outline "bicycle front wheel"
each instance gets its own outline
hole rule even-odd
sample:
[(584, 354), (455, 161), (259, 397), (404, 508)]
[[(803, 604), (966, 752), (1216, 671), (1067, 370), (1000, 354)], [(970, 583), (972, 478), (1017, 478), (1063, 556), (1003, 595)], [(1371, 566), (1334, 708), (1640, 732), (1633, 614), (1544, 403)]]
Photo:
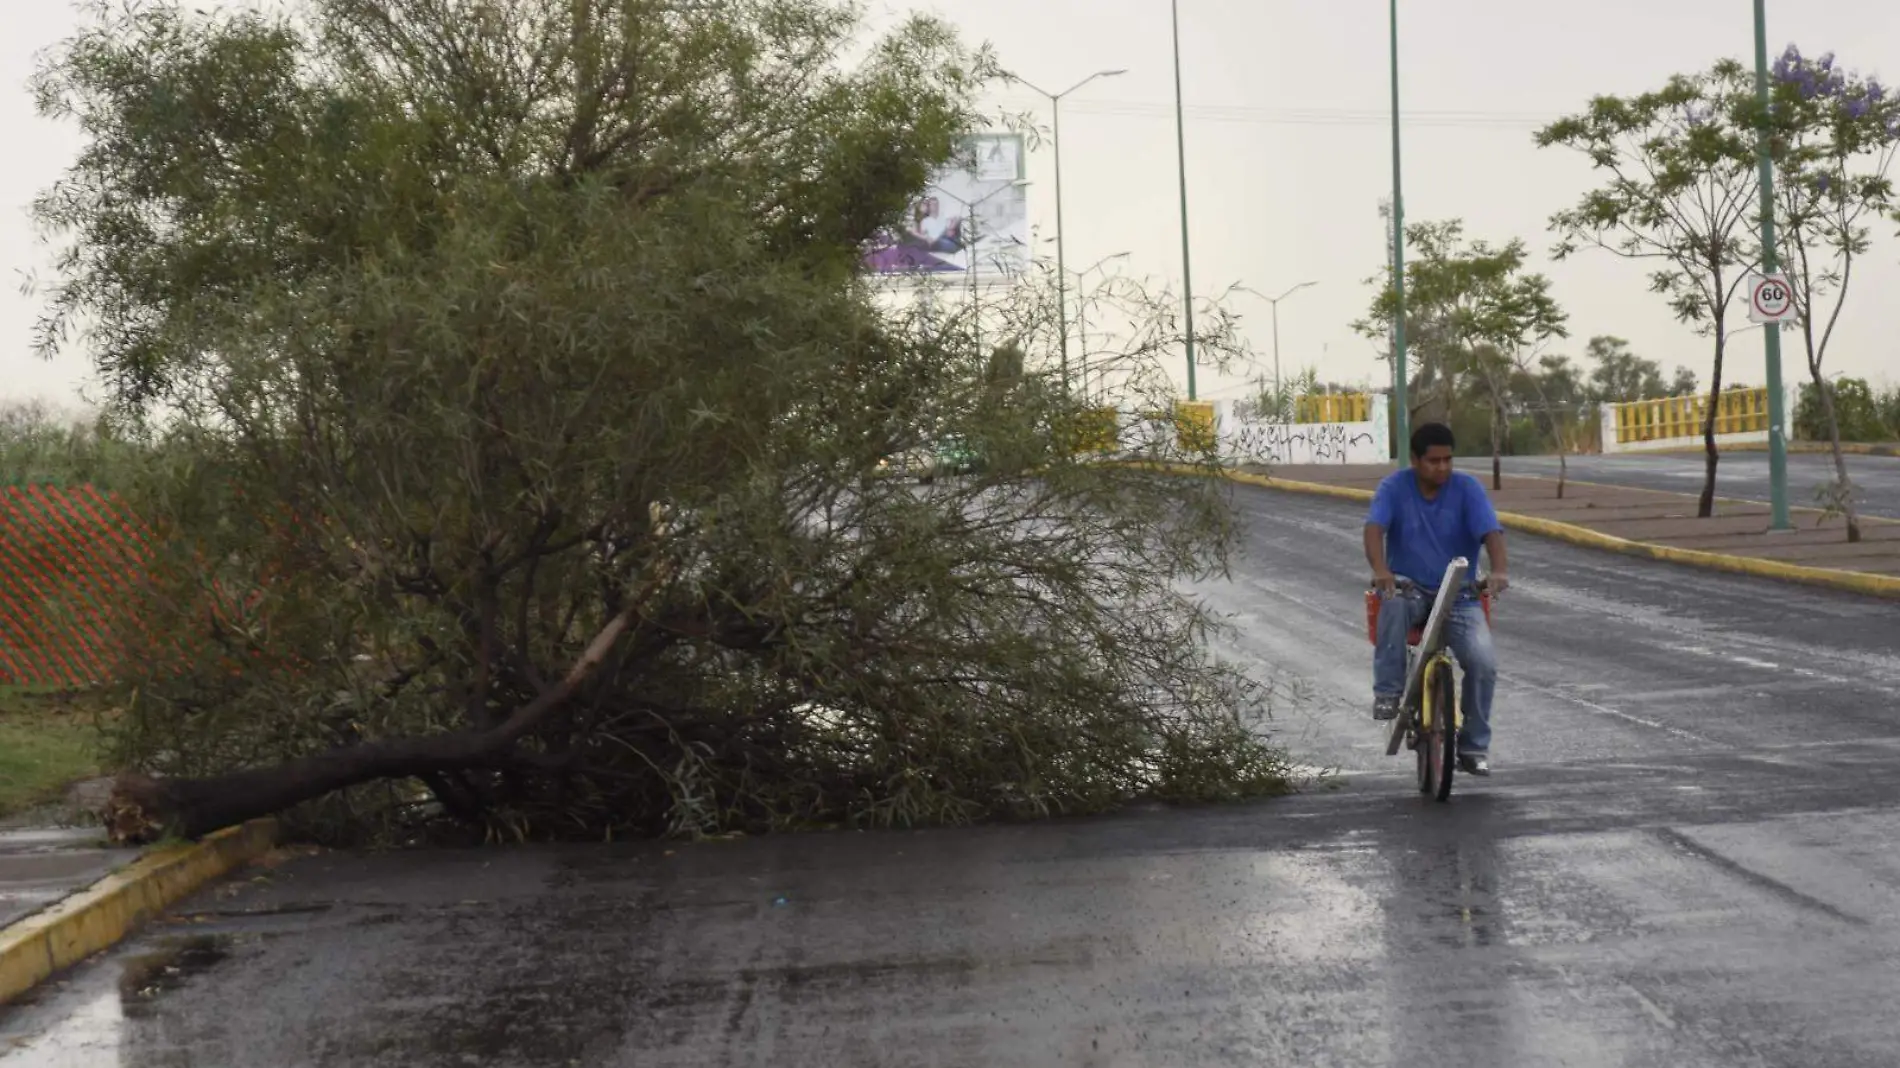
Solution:
[(1438, 801), (1445, 801), (1450, 797), (1457, 758), (1458, 735), (1457, 722), (1457, 698), (1454, 667), (1448, 662), (1442, 661), (1435, 666), (1429, 685), (1434, 707), (1433, 733), (1428, 742), (1435, 768), (1433, 794)]

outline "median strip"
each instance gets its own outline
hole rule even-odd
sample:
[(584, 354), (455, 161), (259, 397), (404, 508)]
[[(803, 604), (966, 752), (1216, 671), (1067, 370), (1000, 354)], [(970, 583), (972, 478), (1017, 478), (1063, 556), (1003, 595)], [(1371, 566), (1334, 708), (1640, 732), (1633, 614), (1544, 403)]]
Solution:
[[(1799, 564), (1767, 558), (1676, 547), (1603, 533), (1577, 524), (1499, 509), (1500, 522), (1508, 529), (1546, 537), (1582, 547), (1737, 574), (1788, 581), (1871, 596), (1900, 598), (1900, 576)], [(1231, 481), (1265, 488), (1369, 503), (1373, 491), (1358, 487), (1282, 478), (1227, 470), (1223, 475)], [(1204, 469), (1175, 465), (1171, 468), (1181, 473), (1206, 474)], [(1895, 556), (1900, 559), (1900, 543), (1896, 543)]]

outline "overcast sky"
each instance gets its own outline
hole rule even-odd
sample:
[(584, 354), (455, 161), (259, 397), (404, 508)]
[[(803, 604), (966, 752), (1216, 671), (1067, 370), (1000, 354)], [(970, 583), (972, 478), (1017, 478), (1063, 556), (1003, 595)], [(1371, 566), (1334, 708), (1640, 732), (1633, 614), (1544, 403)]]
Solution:
[[(1236, 281), (1273, 294), (1304, 280), (1320, 283), (1281, 304), (1281, 357), (1288, 374), (1309, 364), (1331, 379), (1359, 382), (1379, 372), (1370, 345), (1349, 329), (1370, 299), (1365, 280), (1386, 255), (1378, 204), (1391, 188), (1386, 5), (1382, 0), (1180, 0), (1193, 275), (1198, 292), (1213, 293)], [(1752, 59), (1752, 24), (1747, 0), (1600, 0), (1587, 4), (1528, 3), (1523, 0), (1408, 0), (1400, 5), (1406, 208), (1410, 220), (1464, 218), (1470, 237), (1528, 240), (1571, 317), (1574, 353), (1595, 333), (1618, 334), (1668, 369), (1686, 363), (1707, 380), (1708, 344), (1674, 322), (1662, 300), (1646, 291), (1643, 267), (1597, 252), (1560, 264), (1547, 262), (1547, 218), (1590, 187), (1591, 175), (1581, 156), (1531, 144), (1537, 125), (1583, 106), (1592, 94), (1638, 92), (1724, 56)], [(872, 0), (882, 12), (918, 7), (934, 11), (995, 46), (1005, 64), (1046, 89), (1059, 89), (1100, 68), (1128, 68), (1123, 77), (1098, 81), (1063, 103), (1066, 252), (1072, 268), (1126, 250), (1128, 273), (1178, 281), (1180, 259), (1168, 0)], [(76, 24), (71, 0), (0, 0), (0, 122), (10, 161), (0, 169), (0, 262), (17, 280), (47, 263), (25, 216), (31, 196), (55, 180), (80, 144), (74, 131), (37, 118), (25, 89), (36, 51), (70, 34)], [(1811, 55), (1833, 49), (1846, 66), (1900, 81), (1900, 6), (1881, 0), (1769, 0), (1770, 51), (1794, 42)], [(1872, 253), (1860, 266), (1829, 365), (1885, 383), (1900, 378), (1892, 317), (1900, 274), (1900, 241), (1882, 224)], [(75, 400), (88, 375), (82, 359), (43, 362), (30, 353), (31, 327), (43, 301), (0, 288), (0, 399)], [(1030, 160), (1030, 216), (1045, 236), (1053, 232), (1053, 179), (1047, 147)], [(1762, 382), (1761, 334), (1739, 338), (1729, 377)], [(1267, 308), (1256, 301), (1249, 330), (1264, 361), (1270, 354)], [(1233, 396), (1244, 383), (1204, 373), (1203, 397)], [(1789, 376), (1806, 372), (1790, 350)]]

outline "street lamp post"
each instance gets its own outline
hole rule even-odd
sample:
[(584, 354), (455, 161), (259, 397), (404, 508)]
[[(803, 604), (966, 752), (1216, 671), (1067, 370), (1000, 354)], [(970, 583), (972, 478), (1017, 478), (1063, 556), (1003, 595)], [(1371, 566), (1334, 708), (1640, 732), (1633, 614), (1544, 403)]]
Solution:
[(980, 223), (976, 209), (988, 200), (1008, 190), (1025, 187), (1031, 184), (1028, 180), (1018, 179), (997, 188), (973, 201), (968, 201), (938, 185), (930, 187), (931, 191), (949, 198), (963, 207), (969, 231), (968, 244), (970, 250), (969, 279), (972, 313), (977, 345), (981, 349), (982, 338), (981, 309), (978, 282), (978, 263), (976, 246), (980, 233)]
[(1282, 383), (1279, 347), (1278, 316), (1278, 303), (1299, 290), (1316, 285), (1318, 281), (1306, 281), (1293, 286), (1275, 297), (1270, 297), (1248, 287), (1236, 286), (1239, 290), (1247, 292), (1268, 302), (1272, 310), (1272, 324), (1275, 398), (1277, 402), (1282, 390)]
[(1189, 401), (1197, 400), (1195, 342), (1186, 178), (1185, 167), (1185, 151), (1179, 30), (1178, 25), (1178, 0), (1171, 0), (1171, 22), (1173, 49), (1173, 66), (1177, 131), (1177, 161), (1183, 269), (1187, 392)]
[[(1772, 275), (1777, 269), (1777, 258), (1773, 190), (1773, 171), (1767, 110), (1770, 106), (1766, 35), (1765, 0), (1753, 0), (1757, 99), (1764, 111), (1757, 146), (1760, 194), (1760, 225), (1763, 273)], [(1780, 324), (1771, 324), (1764, 332), (1764, 338), (1770, 427), (1769, 458), (1771, 489), (1771, 530), (1793, 531), (1787, 494), (1787, 466), (1780, 336)]]
[[(1083, 395), (1085, 401), (1090, 397), (1088, 376), (1090, 353), (1086, 333), (1086, 314), (1085, 305), (1079, 304), (1076, 317), (1079, 338), (1082, 348), (1079, 373)], [(1113, 261), (1123, 259), (1131, 254), (1127, 251), (1121, 251), (1104, 257), (1079, 272), (1074, 272), (1078, 285), (1090, 274)]]
[[(1398, 25), (1398, 0), (1390, 0), (1390, 35), (1393, 237), (1392, 264), (1395, 301), (1393, 330), (1395, 443), (1409, 442), (1409, 410), (1407, 392), (1405, 317), (1406, 313), (1404, 259), (1404, 217), (1402, 191)], [(1401, 451), (1398, 455), (1402, 463), (1406, 454)], [(1410, 448), (1400, 443), (1399, 448)]]
[(1060, 103), (1062, 98), (1078, 90), (1097, 78), (1112, 77), (1127, 73), (1122, 69), (1097, 71), (1066, 89), (1056, 93), (1050, 93), (1019, 77), (1011, 76), (1013, 80), (1048, 99), (1051, 103), (1055, 165), (1056, 234), (1058, 262), (1058, 305), (1062, 379), (1066, 391), (1069, 381), (1068, 318), (1066, 308), (1066, 276), (1063, 231), (1062, 142), (1060, 128)]

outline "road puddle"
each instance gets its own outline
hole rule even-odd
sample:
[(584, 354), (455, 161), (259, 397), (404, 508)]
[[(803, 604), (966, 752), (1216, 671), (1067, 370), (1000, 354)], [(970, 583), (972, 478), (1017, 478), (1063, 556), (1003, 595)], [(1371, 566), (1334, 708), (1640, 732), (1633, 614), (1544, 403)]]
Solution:
[(129, 1019), (147, 1018), (155, 1011), (156, 1003), (166, 993), (182, 986), (194, 975), (204, 972), (229, 956), (228, 939), (209, 935), (183, 938), (163, 943), (153, 952), (131, 958), (126, 961), (118, 983), (123, 1015)]
[(165, 996), (226, 959), (230, 953), (229, 937), (201, 935), (153, 940), (149, 951), (123, 959), (115, 971), (87, 968), (42, 987), (18, 1003), (0, 1011), (0, 1066), (7, 1068), (79, 1068), (120, 1065), (128, 1029), (157, 1014)]

